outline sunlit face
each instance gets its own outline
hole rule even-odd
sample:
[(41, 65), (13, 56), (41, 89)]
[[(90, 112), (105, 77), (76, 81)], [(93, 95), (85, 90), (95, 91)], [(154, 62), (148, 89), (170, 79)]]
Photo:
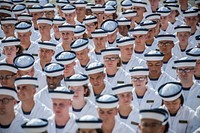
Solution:
[(79, 51), (76, 51), (76, 55), (77, 59), (81, 62), (83, 62), (87, 60), (88, 60), (89, 56), (88, 58), (89, 49), (87, 48), (84, 49)]
[(53, 56), (55, 52), (53, 50), (44, 48), (39, 48), (39, 57), (41, 61), (49, 61), (49, 63), (52, 59), (52, 55)]
[(110, 69), (117, 68), (117, 65), (119, 61), (119, 56), (117, 55), (107, 55), (103, 57), (104, 62), (106, 69)]
[(59, 75), (61, 76), (53, 76), (55, 77), (46, 76), (47, 86), (48, 84), (48, 89), (54, 90), (55, 89), (59, 86), (60, 86), (60, 83), (63, 78), (63, 75)]
[(152, 40), (155, 36), (156, 29), (155, 28), (151, 28), (150, 30), (149, 28), (147, 35), (147, 39), (151, 40), (151, 38)]
[(55, 15), (54, 16), (55, 12), (56, 11), (52, 10), (50, 11), (45, 11), (45, 14), (46, 18), (53, 19)]
[(73, 71), (74, 71), (74, 67), (76, 63), (74, 62), (71, 63), (66, 65), (65, 64), (64, 75), (66, 75), (70, 76)]
[(105, 1), (106, 0), (96, 0), (94, 1), (96, 6), (96, 4), (99, 4), (104, 5)]
[(69, 99), (52, 99), (53, 107), (53, 111), (55, 115), (55, 117), (60, 117), (60, 118), (67, 115), (69, 113), (69, 109), (71, 106), (71, 100)]
[(86, 13), (86, 8), (84, 7), (76, 7), (76, 9), (77, 19), (79, 17), (84, 18)]
[(195, 69), (195, 73), (200, 73), (200, 60), (197, 60), (196, 63)]
[(139, 128), (141, 132), (142, 133), (164, 133), (164, 131), (165, 127), (161, 125), (163, 124), (160, 122), (160, 121), (152, 119), (142, 119), (141, 122), (140, 126), (139, 124)]
[(168, 16), (169, 21), (175, 20), (177, 13), (177, 11), (176, 10), (172, 10)]
[(74, 23), (74, 19), (76, 16), (76, 12), (71, 12), (73, 13), (65, 13), (63, 14), (65, 19), (66, 19), (67, 23), (72, 24)]
[(44, 13), (45, 12), (32, 12), (34, 13), (29, 13), (33, 16), (32, 20), (34, 21), (37, 21), (37, 19), (42, 17)]
[(15, 29), (15, 25), (13, 24), (3, 24), (2, 23), (1, 28), (3, 31), (3, 32), (7, 37), (12, 36), (13, 36), (13, 34)]
[(39, 23), (41, 24), (38, 24), (38, 28), (41, 35), (51, 34), (50, 33), (50, 31), (52, 27), (50, 24), (43, 23)]
[(144, 7), (134, 6), (134, 11), (138, 12), (137, 13), (136, 16), (139, 17), (140, 16), (141, 17), (142, 16), (143, 17), (144, 12), (145, 14), (146, 9)]
[(117, 94), (117, 95), (119, 99), (119, 106), (130, 106), (130, 105), (132, 101), (133, 95), (132, 97), (132, 92), (125, 92), (123, 93)]
[(112, 43), (113, 42), (116, 40), (117, 36), (118, 28), (114, 33), (110, 34), (107, 35), (108, 39), (108, 41)]
[(191, 32), (178, 32), (177, 35), (177, 37), (179, 41), (180, 45), (182, 44), (180, 43), (185, 43), (189, 41), (190, 33)]
[(170, 114), (176, 114), (181, 106), (181, 100), (179, 97), (178, 99), (171, 101), (164, 101), (164, 104), (167, 108)]
[(7, 58), (14, 58), (19, 50), (20, 49), (15, 46), (4, 46), (4, 48), (3, 49)]
[(60, 32), (62, 40), (65, 44), (65, 42), (70, 43), (71, 43), (74, 37), (74, 32), (72, 31), (62, 31)]
[(21, 43), (23, 44), (25, 42), (30, 41), (31, 33), (31, 31), (23, 33), (17, 32), (18, 39), (19, 38)]
[(107, 40), (107, 36), (105, 37), (94, 37), (93, 40), (95, 47), (95, 49), (100, 51), (106, 48), (105, 43), (106, 45)]
[(107, 109), (99, 108), (98, 110), (99, 118), (103, 121), (103, 125), (105, 123), (109, 123), (109, 122), (114, 120), (117, 113), (117, 109), (115, 108)]
[(18, 85), (17, 88), (17, 92), (19, 100), (23, 102), (23, 101), (32, 100), (33, 100), (34, 95), (36, 92), (36, 87), (32, 85), (28, 84), (30, 85), (26, 84), (22, 84), (24, 85)]
[(109, 19), (113, 19), (113, 14), (104, 14), (104, 18), (103, 16), (104, 20), (104, 21)]
[(119, 46), (121, 54), (122, 60), (123, 58), (127, 61), (129, 61), (131, 59), (133, 51), (133, 44), (131, 44), (129, 45), (123, 46)]
[(27, 70), (18, 70), (18, 74), (21, 76), (26, 75), (28, 75), (32, 77), (34, 76), (34, 70), (35, 72), (34, 67), (31, 68)]
[(161, 73), (161, 68), (163, 64), (162, 61), (147, 61), (147, 65), (149, 69), (149, 75), (160, 75)]
[(97, 133), (96, 129), (80, 129), (78, 133)]
[(2, 101), (0, 101), (0, 116), (4, 116), (9, 115), (14, 113), (14, 105), (16, 104), (16, 100), (14, 100), (14, 98), (10, 96), (6, 95), (0, 95), (0, 100), (2, 100), (5, 99), (3, 100), (7, 99), (8, 103), (4, 104), (3, 105)]
[(128, 36), (128, 30), (129, 30), (127, 25), (119, 25), (118, 30), (119, 28), (119, 33), (124, 36)]
[(0, 71), (0, 83), (2, 86), (11, 87), (13, 88), (14, 86), (14, 82), (16, 78), (17, 75), (14, 73), (9, 71), (1, 70)]
[(53, 24), (53, 30), (56, 34), (57, 33), (59, 32), (59, 28), (57, 28), (63, 24)]
[(97, 24), (93, 23), (88, 23), (86, 24), (85, 24), (87, 32), (90, 34), (91, 34), (91, 32), (95, 31), (95, 30), (97, 26)]
[(193, 80), (194, 71), (195, 73), (194, 67), (180, 67), (176, 69), (176, 71), (181, 82), (188, 83), (186, 82), (191, 82), (192, 78)]
[(69, 89), (73, 91), (74, 91), (73, 101), (79, 101), (84, 99), (84, 95), (86, 92), (86, 91), (83, 86), (70, 86), (70, 88)]
[(159, 41), (158, 43), (158, 47), (161, 53), (162, 52), (165, 56), (167, 54), (171, 54), (171, 51), (174, 46), (174, 43), (171, 41)]
[(184, 18), (186, 25), (193, 27), (197, 27), (196, 26), (198, 23), (198, 17), (196, 16), (193, 16), (189, 17), (185, 17), (185, 20)]
[(142, 89), (146, 88), (147, 80), (148, 82), (147, 76), (143, 75), (134, 75), (136, 76), (131, 76), (131, 81), (134, 87), (134, 88), (140, 90), (138, 89)]
[(168, 16), (160, 16), (161, 24), (162, 25), (167, 25), (168, 23), (168, 19), (169, 21)]
[(135, 45), (138, 46), (145, 46), (145, 41), (146, 43), (147, 38), (146, 34), (139, 34), (137, 35), (133, 35), (133, 36), (135, 39)]
[(151, 7), (152, 11), (156, 11), (159, 7), (159, 4), (160, 0), (149, 0)]
[(89, 74), (89, 79), (91, 84), (93, 88), (97, 88), (103, 86), (104, 85), (104, 81), (105, 75), (103, 72), (99, 72), (101, 73)]

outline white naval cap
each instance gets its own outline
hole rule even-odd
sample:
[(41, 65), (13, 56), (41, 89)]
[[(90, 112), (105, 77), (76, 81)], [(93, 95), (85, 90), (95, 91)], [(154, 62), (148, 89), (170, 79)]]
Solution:
[(85, 33), (86, 29), (85, 25), (80, 24), (76, 24), (78, 25), (75, 25), (74, 34), (74, 36), (78, 37), (79, 36), (83, 35)]
[(70, 64), (76, 60), (76, 53), (73, 51), (63, 51), (59, 53), (55, 56), (56, 61), (61, 64), (66, 65)]
[(174, 68), (185, 67), (195, 67), (196, 64), (196, 60), (190, 57), (183, 57), (179, 59), (174, 61)]
[(157, 42), (162, 41), (173, 41), (175, 44), (176, 38), (176, 36), (172, 34), (161, 34), (159, 35), (155, 38), (159, 41)]
[(119, 98), (118, 100), (117, 96), (109, 94), (103, 94), (105, 95), (101, 95), (96, 98), (96, 103), (99, 109), (100, 108), (107, 109), (116, 108), (118, 105)]
[(0, 6), (3, 7), (3, 6), (10, 7), (10, 9), (13, 5), (14, 4), (10, 1), (0, 1)]
[(184, 25), (179, 25), (174, 28), (175, 32), (191, 32), (191, 26), (190, 26), (183, 24)]
[(168, 4), (164, 6), (167, 7), (170, 9), (172, 10), (170, 11), (177, 10), (180, 14), (180, 6), (177, 4)]
[(146, 14), (145, 19), (149, 20), (153, 20), (158, 19), (160, 20), (160, 16), (162, 16), (158, 13), (151, 13), (147, 15)]
[(106, 34), (113, 34), (116, 30), (118, 27), (118, 25), (116, 21), (114, 20), (109, 19), (105, 21), (101, 24), (101, 28), (105, 31), (108, 33)]
[(54, 77), (59, 76), (64, 74), (64, 65), (54, 62), (50, 63), (49, 63), (45, 65), (44, 70), (45, 75), (50, 77)]
[(102, 125), (102, 120), (97, 117), (96, 117), (92, 115), (85, 115), (83, 116), (76, 120), (76, 122), (79, 130), (80, 129), (100, 129)]
[(51, 11), (56, 9), (56, 8), (55, 4), (51, 3), (48, 3), (43, 6), (43, 11)]
[(200, 35), (196, 35), (198, 36), (195, 36), (195, 39), (199, 45), (200, 43)]
[(88, 48), (89, 42), (90, 41), (86, 38), (80, 38), (82, 39), (78, 39), (72, 42), (71, 45), (71, 50), (76, 52), (79, 51), (84, 50), (82, 49)]
[(32, 23), (30, 22), (26, 22), (20, 21), (22, 22), (18, 22), (15, 26), (15, 30), (16, 32), (25, 33), (31, 31)]
[(137, 15), (137, 12), (133, 10), (129, 9), (127, 10), (123, 12), (122, 11), (122, 16), (127, 18), (128, 17), (133, 17)]
[(92, 6), (96, 6), (94, 5), (96, 4), (88, 2), (86, 6), (86, 9), (91, 9)]
[(27, 12), (26, 5), (24, 4), (18, 4), (12, 7), (12, 12), (17, 15), (23, 13), (23, 12)]
[(90, 15), (86, 16), (83, 20), (83, 24), (93, 23), (97, 22), (97, 17), (95, 16)]
[(196, 8), (192, 7), (183, 12), (183, 17), (187, 17), (198, 16), (198, 10)]
[(159, 108), (155, 108), (151, 109), (141, 109), (139, 112), (139, 118), (140, 120), (145, 119), (151, 119), (159, 121), (163, 124), (161, 125), (165, 125), (167, 120), (169, 116), (167, 112), (168, 111), (163, 110), (165, 109)]
[(140, 23), (140, 25), (142, 28), (151, 29), (156, 27), (157, 23), (156, 21), (148, 20), (144, 20), (144, 21)]
[(182, 88), (181, 83), (175, 82), (170, 82), (166, 83), (162, 85), (158, 88), (158, 93), (161, 98), (165, 101), (173, 101), (177, 99), (181, 96), (182, 92)]
[(4, 8), (0, 8), (0, 14), (6, 14), (11, 16), (12, 15), (12, 11), (10, 9)]
[(0, 89), (0, 95), (7, 95), (12, 97), (16, 100), (18, 100), (17, 92), (15, 88), (5, 87), (6, 86), (1, 86)]
[(61, 9), (63, 13), (67, 14), (75, 12), (76, 8), (74, 5), (68, 4), (64, 6), (61, 8)]
[(107, 32), (102, 29), (97, 29), (91, 33), (91, 35), (93, 38), (100, 37), (107, 37)]
[(50, 97), (53, 99), (63, 99), (68, 100), (69, 98), (69, 100), (73, 98), (74, 92), (71, 90), (70, 90), (67, 88), (63, 86), (60, 86), (56, 88), (57, 89), (51, 90), (49, 91)]
[(122, 37), (116, 40), (117, 46), (122, 46), (133, 45), (135, 43), (135, 39), (129, 36), (125, 36), (123, 37)]
[(22, 129), (27, 133), (41, 133), (47, 131), (48, 124), (48, 120), (40, 118), (32, 118), (32, 119), (25, 123), (21, 125)]
[(31, 6), (33, 7), (28, 7), (28, 10), (30, 13), (43, 12), (43, 7), (41, 5), (37, 4), (35, 5)]
[(148, 33), (148, 29), (146, 28), (144, 28), (139, 25), (137, 25), (137, 26), (129, 30), (129, 32), (131, 35), (135, 35), (146, 34)]
[(11, 0), (13, 4), (23, 4), (24, 2), (24, 0)]
[(1, 42), (3, 47), (8, 46), (19, 46), (20, 44), (20, 39), (19, 39), (15, 37), (11, 36), (9, 37), (5, 38), (7, 39), (2, 40), (2, 42)]
[(111, 14), (116, 13), (116, 8), (112, 6), (105, 6), (105, 10), (104, 13), (107, 14)]
[(87, 66), (86, 66), (85, 70), (87, 74), (87, 75), (94, 74), (102, 72), (104, 72), (104, 64), (103, 64), (100, 62), (94, 62), (92, 63), (91, 63)]
[(159, 61), (163, 60), (164, 54), (160, 52), (155, 50), (152, 50), (144, 54), (144, 57), (146, 61)]
[(96, 4), (96, 5), (91, 7), (92, 12), (104, 12), (105, 10), (105, 6), (100, 4)]
[(117, 1), (112, 0), (108, 0), (105, 2), (105, 6), (112, 6), (116, 8), (117, 6)]
[(77, 0), (72, 4), (76, 7), (86, 7), (88, 2), (84, 0)]
[(37, 19), (37, 24), (45, 23), (46, 24), (52, 25), (53, 24), (53, 20), (49, 18), (43, 17)]
[(109, 55), (120, 55), (120, 49), (116, 47), (108, 47), (105, 49), (101, 50), (102, 57)]
[(83, 74), (75, 74), (70, 77), (65, 79), (65, 83), (66, 82), (68, 86), (81, 86), (89, 83), (88, 76)]
[(74, 31), (75, 27), (75, 26), (70, 24), (66, 22), (64, 23), (60, 26), (58, 27), (60, 32), (65, 31)]
[(134, 6), (143, 7), (147, 10), (147, 0), (132, 0), (133, 6), (136, 7)]
[(49, 49), (55, 51), (56, 45), (56, 44), (50, 41), (42, 41), (44, 42), (41, 41), (39, 42), (38, 43), (38, 47), (40, 48)]
[(31, 6), (39, 4), (39, 0), (26, 0), (25, 4), (27, 5), (25, 6)]
[(149, 75), (149, 69), (142, 66), (135, 66), (137, 67), (133, 67), (133, 68), (129, 70), (130, 75), (132, 76), (145, 75)]
[(176, 0), (164, 0), (163, 3), (164, 5), (173, 4), (178, 4), (178, 1)]
[(10, 17), (5, 17), (7, 18), (2, 18), (0, 22), (1, 22), (1, 25), (6, 24), (14, 24), (14, 25), (18, 22), (16, 18)]
[(200, 4), (200, 0), (195, 0), (195, 4)]
[(122, 17), (116, 20), (119, 26), (124, 25), (130, 25), (131, 24), (131, 20), (126, 19), (128, 18)]
[(12, 72), (16, 74), (18, 70), (17, 67), (11, 64), (4, 63), (0, 63), (0, 71), (7, 71)]
[(32, 85), (38, 87), (38, 81), (37, 77), (32, 77), (29, 75), (26, 75), (16, 78), (14, 83), (16, 88), (18, 87), (16, 86), (23, 85)]
[(131, 0), (122, 0), (120, 4), (121, 6), (121, 8), (128, 9), (132, 8), (133, 6), (133, 4)]
[(32, 21), (33, 16), (27, 13), (23, 13), (18, 15), (18, 20), (20, 21), (24, 21), (29, 20), (27, 21)]
[(192, 58), (198, 60), (200, 60), (200, 48), (199, 47), (195, 47), (186, 51), (186, 55), (187, 55)]
[(35, 59), (34, 58), (31, 54), (30, 54), (22, 53), (24, 54), (20, 54), (15, 57), (13, 61), (15, 66), (20, 70), (24, 70), (24, 71), (28, 70), (34, 66)]
[(162, 7), (159, 8), (156, 12), (160, 14), (162, 16), (168, 16), (170, 13), (171, 11), (172, 10), (167, 7), (162, 6)]
[(131, 84), (118, 84), (118, 85), (112, 88), (112, 91), (114, 95), (115, 95), (127, 92), (132, 92), (133, 90), (133, 85)]
[(65, 19), (65, 18), (58, 15), (56, 15), (53, 19), (53, 24), (64, 24), (66, 20)]
[(56, 0), (56, 4), (55, 2), (56, 6), (58, 6), (62, 7), (70, 3), (69, 0)]

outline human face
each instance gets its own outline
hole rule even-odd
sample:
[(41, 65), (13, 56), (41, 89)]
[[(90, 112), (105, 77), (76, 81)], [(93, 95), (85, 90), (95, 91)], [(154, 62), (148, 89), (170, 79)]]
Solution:
[(0, 70), (0, 83), (2, 86), (11, 87), (13, 88), (14, 86), (14, 82), (16, 78), (16, 74), (12, 72), (3, 70)]
[(107, 37), (94, 37), (93, 40), (95, 47), (96, 50), (100, 51), (106, 48), (105, 45), (107, 41)]
[(181, 82), (185, 83), (190, 82), (192, 81), (193, 77), (195, 70), (194, 72), (194, 67), (180, 67), (176, 69), (176, 71)]
[(39, 25), (38, 23), (38, 28), (41, 35), (43, 36), (51, 33), (50, 32), (50, 31), (52, 27), (51, 25), (44, 23), (40, 23)]
[(32, 13), (29, 13), (34, 17), (32, 19), (34, 22), (38, 20), (37, 19), (42, 17), (44, 13), (42, 12), (36, 12)]
[(185, 43), (184, 44), (188, 42), (190, 36), (190, 32), (179, 32), (178, 34), (177, 32), (177, 36), (180, 44), (181, 46), (181, 43)]
[(104, 14), (103, 19), (104, 17), (104, 21), (109, 19), (113, 19), (113, 14)]
[(195, 70), (195, 74), (199, 74), (200, 72), (200, 60), (197, 60), (196, 63)]
[(71, 76), (72, 72), (74, 72), (74, 67), (76, 63), (74, 62), (71, 63), (66, 65), (65, 66), (64, 73), (65, 77), (67, 74), (67, 76)]
[(95, 30), (97, 26), (97, 24), (93, 23), (87, 23), (89, 24), (85, 24), (87, 32), (90, 34), (91, 34), (91, 32), (95, 31)]
[(17, 92), (19, 100), (23, 102), (23, 101), (32, 100), (33, 100), (34, 95), (36, 92), (36, 87), (32, 85), (25, 84), (23, 85), (18, 85), (17, 88)]
[(55, 52), (52, 50), (44, 48), (39, 48), (39, 57), (41, 61), (51, 61), (52, 60), (52, 56), (53, 56)]
[(146, 43), (147, 38), (146, 34), (139, 34), (137, 35), (133, 35), (133, 36), (135, 39), (135, 45), (138, 46), (145, 46), (145, 41)]
[(152, 119), (142, 119), (141, 122), (140, 126), (139, 124), (139, 128), (141, 132), (142, 133), (164, 133), (164, 126), (162, 126), (162, 123), (160, 121)]
[[(6, 116), (7, 114), (7, 116), (12, 113), (14, 113), (14, 106), (16, 103), (16, 102), (13, 97), (6, 95), (0, 95), (0, 118), (2, 116)], [(5, 103), (2, 103), (3, 98), (4, 100), (7, 99), (8, 103), (4, 104)]]
[(139, 17), (141, 17), (142, 15), (142, 18), (144, 13), (146, 10), (144, 7), (134, 6), (134, 11), (138, 12), (137, 13), (136, 16)]
[(154, 38), (155, 37), (155, 33), (156, 29), (155, 28), (151, 28), (151, 30), (150, 28), (147, 34), (147, 39), (150, 40)]
[(114, 120), (117, 113), (117, 109), (116, 108), (106, 109), (100, 108), (99, 107), (98, 112), (100, 118), (103, 122), (104, 123), (109, 123), (109, 122)]
[(57, 28), (63, 24), (53, 24), (53, 29), (54, 33), (58, 33), (59, 32), (59, 28)]
[(14, 58), (19, 50), (20, 49), (15, 46), (4, 46), (4, 48), (5, 54), (7, 58)]
[(149, 0), (151, 7), (152, 11), (156, 11), (159, 7), (159, 4), (160, 0)]
[(131, 81), (135, 89), (141, 89), (145, 88), (146, 85), (148, 80), (147, 77), (148, 76), (140, 75), (135, 75), (137, 76), (132, 76), (131, 79)]
[(30, 41), (31, 33), (30, 31), (28, 32), (23, 33), (17, 32), (17, 35), (20, 40), (20, 41), (22, 44), (28, 41)]
[(51, 10), (53, 11), (45, 11), (45, 14), (46, 18), (53, 19), (55, 15), (54, 16), (55, 11)]
[(160, 16), (161, 24), (162, 25), (168, 25), (168, 16)]
[(164, 55), (171, 54), (171, 50), (174, 46), (174, 43), (171, 41), (160, 41), (159, 40), (158, 45), (160, 52), (162, 52)]
[(84, 95), (86, 92), (83, 86), (70, 86), (70, 90), (74, 91), (73, 100), (75, 101), (79, 101), (84, 99)]
[(33, 67), (28, 70), (18, 70), (19, 75), (21, 76), (28, 75), (32, 77), (34, 76), (34, 70), (35, 72), (34, 67)]
[(103, 22), (104, 14), (104, 12), (93, 12), (93, 15), (97, 17), (97, 21), (99, 22)]
[(132, 97), (132, 92), (123, 92), (125, 93), (121, 93), (117, 95), (119, 99), (119, 106), (130, 106), (130, 105), (132, 101), (133, 95)]
[(133, 51), (133, 44), (129, 44), (131, 45), (121, 46), (119, 46), (121, 54), (121, 56), (123, 60), (121, 61), (126, 60), (124, 61), (129, 61), (131, 59)]
[(61, 33), (61, 37), (63, 42), (71, 43), (73, 39), (74, 33), (73, 31), (61, 31), (63, 32), (59, 32)]
[(13, 36), (14, 31), (15, 29), (15, 25), (13, 24), (2, 24), (1, 28), (2, 28), (3, 31), (6, 36), (6, 37)]
[(86, 8), (84, 7), (76, 7), (76, 11), (77, 17), (79, 17), (84, 18), (86, 13)]
[(64, 99), (54, 99), (53, 97), (52, 101), (53, 105), (53, 111), (56, 117), (61, 117), (66, 116), (66, 114), (70, 113), (69, 112), (69, 108), (71, 107), (71, 100), (67, 99), (68, 100)]
[(90, 82), (93, 88), (97, 88), (101, 87), (105, 85), (104, 82), (105, 74), (102, 72), (99, 73), (91, 74), (90, 73), (89, 78)]
[(185, 20), (184, 18), (186, 25), (193, 27), (191, 28), (193, 28), (194, 26), (195, 28), (198, 23), (198, 17), (196, 16), (192, 16), (190, 17), (185, 17)]
[(119, 28), (119, 33), (124, 36), (128, 36), (128, 30), (129, 30), (127, 25), (119, 25), (118, 30)]
[(176, 10), (172, 10), (169, 15), (168, 18), (170, 22), (176, 21), (175, 20), (177, 14), (177, 11)]
[(76, 12), (72, 12), (74, 13), (65, 13), (63, 14), (65, 19), (66, 19), (66, 22), (70, 23), (68, 24), (73, 24), (74, 23), (74, 19), (76, 15)]
[(55, 89), (59, 86), (60, 86), (60, 83), (63, 78), (63, 75), (59, 75), (61, 76), (57, 76), (53, 77), (47, 76), (46, 79), (48, 87), (48, 89), (54, 90)]
[(110, 69), (117, 68), (117, 65), (119, 61), (119, 56), (117, 55), (107, 55), (103, 57), (104, 62), (106, 69)]
[(79, 129), (81, 130), (77, 133), (97, 133), (96, 129)]
[(108, 41), (112, 43), (113, 42), (116, 40), (117, 36), (118, 28), (114, 33), (110, 34), (107, 35), (108, 39)]
[(161, 62), (163, 61), (147, 61), (147, 65), (149, 69), (149, 75), (150, 75), (154, 76), (159, 77), (161, 73), (161, 68), (163, 63)]
[(83, 62), (87, 60), (88, 60), (89, 56), (88, 58), (89, 49), (87, 48), (84, 49), (79, 51), (76, 51), (76, 55), (77, 59), (81, 62)]
[(176, 114), (181, 106), (181, 100), (179, 97), (178, 99), (171, 101), (164, 101), (164, 104), (167, 108), (170, 114)]
[(94, 1), (96, 6), (96, 4), (99, 4), (104, 5), (105, 1), (106, 0), (96, 0)]

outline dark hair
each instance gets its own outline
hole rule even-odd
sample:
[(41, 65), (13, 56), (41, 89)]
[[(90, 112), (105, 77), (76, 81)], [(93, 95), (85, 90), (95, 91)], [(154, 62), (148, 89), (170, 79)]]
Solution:
[(181, 95), (180, 97), (179, 97), (181, 101), (181, 105), (185, 104), (184, 103), (184, 98), (182, 94)]
[(169, 123), (167, 122), (165, 126), (164, 133), (168, 133), (169, 129)]
[(86, 93), (84, 95), (84, 97), (89, 97), (91, 92), (90, 91), (88, 84), (84, 84), (83, 86), (85, 92), (86, 91)]
[[(95, 129), (97, 133), (103, 133), (103, 130), (101, 129)], [(80, 133), (80, 128), (78, 128), (76, 132), (76, 133)]]

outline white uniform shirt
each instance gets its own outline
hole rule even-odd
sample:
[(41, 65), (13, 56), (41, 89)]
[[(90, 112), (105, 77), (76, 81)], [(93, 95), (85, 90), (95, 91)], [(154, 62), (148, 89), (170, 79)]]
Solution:
[(111, 77), (111, 78), (106, 75), (105, 80), (107, 80), (112, 86), (116, 86), (116, 85), (121, 83), (130, 84), (131, 82), (131, 77), (129, 73), (124, 70), (124, 69), (120, 67), (117, 71), (115, 75), (113, 76), (115, 77)]
[(25, 53), (33, 55), (35, 59), (38, 59), (38, 44), (32, 41), (31, 42), (31, 43), (28, 49), (24, 50), (23, 53)]
[(166, 30), (165, 31), (160, 28), (160, 31), (158, 35), (163, 34), (168, 34), (166, 33), (170, 34), (174, 34), (175, 33), (174, 28), (174, 26), (169, 22), (168, 21), (168, 26)]
[(31, 111), (30, 114), (24, 114), (22, 108), (22, 104), (21, 102), (19, 103), (15, 106), (15, 110), (17, 111), (21, 114), (28, 119), (39, 118), (47, 119), (54, 114), (53, 113), (53, 112), (43, 104), (37, 100), (34, 100), (35, 102), (34, 106)]
[[(67, 122), (65, 126), (61, 132), (62, 133), (76, 133), (77, 128), (78, 128), (76, 123), (75, 122), (76, 118), (74, 114), (70, 113), (69, 112), (70, 118)], [(49, 122), (47, 131), (49, 132), (47, 133), (58, 133), (56, 131), (58, 130), (56, 128), (55, 117), (53, 116), (49, 118), (48, 121)]]
[(38, 81), (39, 87), (37, 88), (37, 92), (38, 92), (44, 88), (47, 84), (46, 80), (46, 76), (43, 72), (38, 70), (34, 68), (34, 72), (35, 70), (34, 75), (33, 77), (37, 77), (39, 82)]
[(135, 51), (134, 52), (132, 56), (135, 56), (141, 59), (145, 60), (144, 55), (145, 54), (149, 52), (150, 50), (147, 46), (143, 52), (139, 52)]
[(184, 21), (182, 21), (176, 18), (175, 22), (171, 23), (174, 27), (180, 26), (180, 25), (184, 24)]
[(151, 45), (151, 46), (147, 44), (146, 43), (146, 47), (147, 47), (152, 50), (154, 50), (158, 49), (158, 41), (155, 37), (154, 40), (152, 44)]
[(133, 99), (132, 103), (134, 106), (136, 108), (140, 110), (143, 109), (148, 109), (157, 108), (161, 106), (162, 102), (162, 100), (158, 94), (157, 91), (156, 91), (152, 88), (151, 88), (148, 86), (146, 91), (143, 97), (144, 98), (139, 99), (141, 98), (138, 98), (134, 88), (133, 89)]
[(102, 54), (101, 53), (97, 53), (93, 50), (95, 49), (91, 50), (90, 55), (92, 57), (96, 60), (102, 63), (104, 63)]

